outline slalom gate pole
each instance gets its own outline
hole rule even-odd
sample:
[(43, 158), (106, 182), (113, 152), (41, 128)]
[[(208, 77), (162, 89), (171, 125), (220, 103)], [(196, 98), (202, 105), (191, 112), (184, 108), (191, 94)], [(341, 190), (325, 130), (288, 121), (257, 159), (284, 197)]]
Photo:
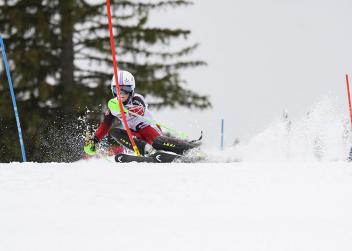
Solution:
[(27, 162), (26, 157), (23, 139), (22, 135), (22, 131), (17, 107), (15, 96), (13, 88), (12, 80), (11, 79), (10, 72), (6, 55), (4, 42), (2, 37), (0, 35), (0, 41), (2, 54), (4, 62), (10, 90), (12, 101), (13, 106), (17, 125), (19, 141), (21, 147), (22, 157), (23, 162)]
[(346, 83), (348, 98), (349, 110), (350, 114), (351, 130), (352, 128), (352, 113), (351, 98), (350, 92), (349, 81), (348, 74), (346, 74)]
[(116, 60), (116, 55), (114, 41), (114, 37), (112, 23), (111, 11), (110, 2), (109, 0), (106, 0), (108, 19), (110, 35), (110, 41), (112, 56), (114, 72), (115, 80), (116, 84), (117, 96), (119, 103), (120, 110), (124, 126), (127, 132), (130, 141), (132, 145), (133, 149), (137, 156), (141, 156), (138, 148), (133, 139), (132, 134), (128, 125), (124, 111), (122, 102), (121, 97), (119, 84), (118, 77), (118, 72)]
[(221, 122), (221, 149), (223, 152), (224, 148), (224, 119), (222, 119)]

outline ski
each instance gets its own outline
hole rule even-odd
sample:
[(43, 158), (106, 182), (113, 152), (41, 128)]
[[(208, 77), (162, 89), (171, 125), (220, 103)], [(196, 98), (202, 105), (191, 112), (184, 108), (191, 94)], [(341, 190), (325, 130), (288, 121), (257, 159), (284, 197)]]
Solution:
[(155, 162), (153, 158), (152, 157), (140, 156), (131, 155), (122, 153), (121, 154), (117, 154), (115, 157), (115, 161), (121, 163), (139, 162)]
[(174, 153), (161, 151), (157, 151), (157, 152), (151, 155), (151, 156), (154, 160), (154, 162), (159, 163), (170, 163), (177, 159), (181, 157), (181, 156)]
[(171, 152), (161, 151), (156, 151), (155, 153), (149, 156), (138, 156), (127, 154), (122, 153), (115, 156), (115, 161), (121, 163), (139, 162), (143, 163), (169, 163), (173, 162), (186, 163), (192, 163), (196, 162), (203, 161), (206, 159), (206, 154), (201, 152), (190, 152), (187, 154), (182, 156)]
[(195, 147), (199, 147), (202, 143), (203, 135), (203, 131), (201, 131), (201, 134), (199, 138), (197, 139), (196, 139), (189, 141), (187, 141), (195, 146)]
[(115, 161), (121, 163), (138, 162), (157, 163), (169, 163), (175, 160), (176, 159), (181, 157), (182, 156), (176, 154), (162, 151), (158, 151), (156, 152), (150, 156), (138, 156), (126, 154), (122, 153), (115, 156)]
[(173, 162), (182, 163), (193, 163), (202, 161), (206, 160), (207, 156), (205, 153), (195, 149), (191, 149), (183, 155), (179, 155), (175, 153), (171, 152), (162, 151), (158, 151), (150, 156), (154, 159), (154, 162), (159, 163), (169, 163)]

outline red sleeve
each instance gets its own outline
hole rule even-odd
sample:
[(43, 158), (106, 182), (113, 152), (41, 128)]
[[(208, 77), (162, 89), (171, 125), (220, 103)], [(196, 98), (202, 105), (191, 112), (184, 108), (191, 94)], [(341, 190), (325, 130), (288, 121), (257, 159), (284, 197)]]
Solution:
[(132, 105), (132, 106), (128, 108), (129, 112), (135, 113), (139, 115), (143, 116), (144, 114), (145, 109), (144, 106), (140, 105)]
[(100, 141), (107, 135), (112, 125), (115, 118), (111, 113), (112, 112), (108, 111), (104, 114), (104, 118), (103, 120), (100, 124), (98, 128), (95, 133), (95, 137)]

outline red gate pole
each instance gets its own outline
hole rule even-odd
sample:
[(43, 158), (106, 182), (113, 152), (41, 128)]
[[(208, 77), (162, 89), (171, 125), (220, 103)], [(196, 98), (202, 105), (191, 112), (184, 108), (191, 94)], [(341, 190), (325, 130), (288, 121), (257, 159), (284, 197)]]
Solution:
[(346, 83), (347, 89), (348, 99), (349, 107), (350, 115), (351, 129), (352, 127), (352, 113), (351, 98), (350, 92), (349, 81), (348, 74), (346, 74)]
[(133, 149), (137, 156), (140, 156), (140, 153), (133, 139), (132, 134), (129, 128), (124, 111), (122, 102), (121, 98), (120, 89), (118, 82), (118, 72), (116, 60), (116, 54), (115, 50), (114, 39), (112, 23), (111, 12), (110, 1), (106, 0), (108, 19), (110, 35), (110, 42), (111, 46), (112, 56), (114, 71), (115, 80), (116, 84), (117, 96), (119, 103), (120, 110), (124, 126), (127, 132), (129, 138), (132, 145)]

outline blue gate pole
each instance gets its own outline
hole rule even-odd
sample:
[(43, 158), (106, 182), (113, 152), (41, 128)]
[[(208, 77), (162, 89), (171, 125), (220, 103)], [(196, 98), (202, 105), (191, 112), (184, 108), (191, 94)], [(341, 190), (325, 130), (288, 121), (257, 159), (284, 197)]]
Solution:
[(6, 56), (4, 43), (2, 38), (0, 35), (0, 41), (2, 53), (3, 58), (5, 66), (7, 76), (11, 94), (12, 101), (14, 109), (16, 120), (18, 131), (19, 140), (21, 148), (23, 162), (27, 162), (26, 157), (23, 140), (21, 127), (19, 118), (17, 106), (14, 92), (13, 87), (12, 80), (11, 80), (9, 68), (7, 58)]
[(224, 146), (224, 119), (222, 119), (221, 122), (221, 149), (223, 152)]

